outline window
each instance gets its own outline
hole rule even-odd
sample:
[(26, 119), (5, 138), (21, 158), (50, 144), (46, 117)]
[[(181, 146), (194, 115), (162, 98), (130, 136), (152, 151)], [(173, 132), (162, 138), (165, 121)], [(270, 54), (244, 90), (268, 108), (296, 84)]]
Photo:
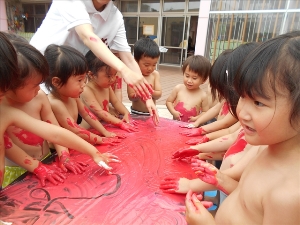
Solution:
[(141, 0), (141, 12), (159, 12), (160, 10), (160, 0)]

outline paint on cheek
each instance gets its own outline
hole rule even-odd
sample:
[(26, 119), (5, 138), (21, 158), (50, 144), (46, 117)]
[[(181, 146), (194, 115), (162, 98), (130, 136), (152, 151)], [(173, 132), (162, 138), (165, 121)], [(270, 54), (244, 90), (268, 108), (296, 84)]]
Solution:
[(4, 145), (6, 150), (12, 148), (12, 144), (11, 140), (7, 134), (5, 132), (4, 137)]
[(96, 38), (92, 37), (90, 37), (90, 40), (96, 42), (98, 42)]
[(105, 99), (102, 103), (103, 105), (103, 111), (104, 109), (107, 113), (108, 111), (108, 100)]
[(226, 102), (225, 101), (222, 107), (220, 115), (227, 115), (229, 111), (229, 104)]
[(239, 134), (236, 140), (230, 147), (226, 152), (224, 156), (224, 158), (225, 158), (231, 155), (236, 154), (244, 150), (247, 144), (247, 143), (244, 138), (244, 130), (242, 129)]
[(44, 139), (28, 131), (24, 130), (21, 129), (19, 132), (13, 132), (16, 137), (23, 143), (27, 145), (41, 147), (42, 153), (43, 156), (43, 147)]
[(182, 117), (180, 117), (182, 122), (188, 122), (190, 117), (195, 116), (197, 116), (198, 113), (197, 112), (196, 107), (194, 107), (189, 110), (188, 111), (185, 107), (184, 109), (184, 103), (182, 102), (178, 102), (178, 103), (174, 108), (174, 109), (182, 114)]
[(97, 121), (97, 119), (95, 115), (85, 106), (84, 105), (84, 110), (87, 112), (89, 117), (94, 120)]
[(25, 158), (24, 163), (28, 165), (32, 165), (32, 161), (28, 159), (26, 159)]

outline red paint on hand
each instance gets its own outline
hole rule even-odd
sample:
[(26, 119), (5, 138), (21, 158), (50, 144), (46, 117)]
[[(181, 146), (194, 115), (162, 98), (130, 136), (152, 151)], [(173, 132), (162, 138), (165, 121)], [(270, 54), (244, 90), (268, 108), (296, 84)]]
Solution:
[(205, 134), (203, 137), (195, 139), (191, 139), (186, 142), (186, 144), (191, 145), (195, 145), (205, 143), (209, 141), (209, 139)]
[(200, 136), (206, 134), (206, 132), (203, 128), (199, 127), (201, 128), (196, 128), (187, 130), (182, 132), (180, 132), (180, 134), (190, 137)]
[(121, 140), (117, 138), (113, 137), (111, 138), (107, 138), (103, 137), (102, 140), (101, 145), (110, 145), (114, 146), (121, 142)]
[(70, 154), (66, 151), (62, 151), (61, 155), (59, 158), (59, 166), (63, 171), (67, 172), (68, 170), (74, 173), (75, 174), (80, 174), (84, 172), (87, 165), (88, 164), (86, 164), (82, 162), (77, 162), (71, 159)]
[(173, 108), (177, 111), (181, 113), (180, 120), (183, 122), (189, 122), (190, 117), (197, 116), (198, 113), (197, 112), (196, 107), (194, 107), (189, 110), (188, 110), (184, 107), (184, 103), (182, 102), (178, 102), (176, 106)]
[(163, 179), (160, 183), (159, 187), (163, 192), (170, 193), (177, 193), (177, 192), (179, 189), (179, 178), (173, 177), (167, 177)]
[(138, 130), (139, 129), (134, 126), (128, 123), (120, 122), (116, 124), (115, 125), (121, 129), (126, 131), (129, 132), (137, 132)]
[(185, 147), (183, 148), (182, 148), (173, 153), (172, 158), (175, 159), (180, 159), (188, 157), (194, 156), (200, 153), (201, 152), (195, 149), (191, 149), (190, 147)]
[(34, 169), (33, 173), (40, 179), (42, 186), (45, 186), (45, 181), (48, 180), (52, 183), (56, 185), (60, 182), (62, 183), (66, 178), (58, 169), (54, 167), (49, 165), (43, 164), (40, 162), (38, 165), (38, 167)]

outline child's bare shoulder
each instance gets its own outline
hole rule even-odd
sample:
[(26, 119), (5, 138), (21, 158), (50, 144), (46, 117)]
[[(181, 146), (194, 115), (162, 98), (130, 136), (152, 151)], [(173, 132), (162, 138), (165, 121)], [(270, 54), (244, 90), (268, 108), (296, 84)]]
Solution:
[(154, 70), (151, 75), (153, 75), (155, 79), (158, 78), (160, 78), (160, 75), (158, 71), (156, 70)]

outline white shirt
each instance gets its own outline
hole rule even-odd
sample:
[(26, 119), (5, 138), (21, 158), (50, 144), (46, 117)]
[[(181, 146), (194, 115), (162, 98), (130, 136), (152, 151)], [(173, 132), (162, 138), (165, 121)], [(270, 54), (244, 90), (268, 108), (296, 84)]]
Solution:
[(102, 12), (98, 12), (95, 8), (91, 0), (71, 0), (67, 1), (59, 0), (53, 0), (52, 4), (42, 24), (30, 41), (30, 43), (43, 53), (49, 44), (55, 44), (60, 45), (64, 44), (72, 46), (85, 55), (89, 50), (80, 39), (74, 28), (79, 25), (86, 24), (91, 24), (94, 30), (94, 33), (112, 50), (130, 52), (130, 48), (127, 41), (125, 28), (122, 14), (113, 3), (111, 0)]

